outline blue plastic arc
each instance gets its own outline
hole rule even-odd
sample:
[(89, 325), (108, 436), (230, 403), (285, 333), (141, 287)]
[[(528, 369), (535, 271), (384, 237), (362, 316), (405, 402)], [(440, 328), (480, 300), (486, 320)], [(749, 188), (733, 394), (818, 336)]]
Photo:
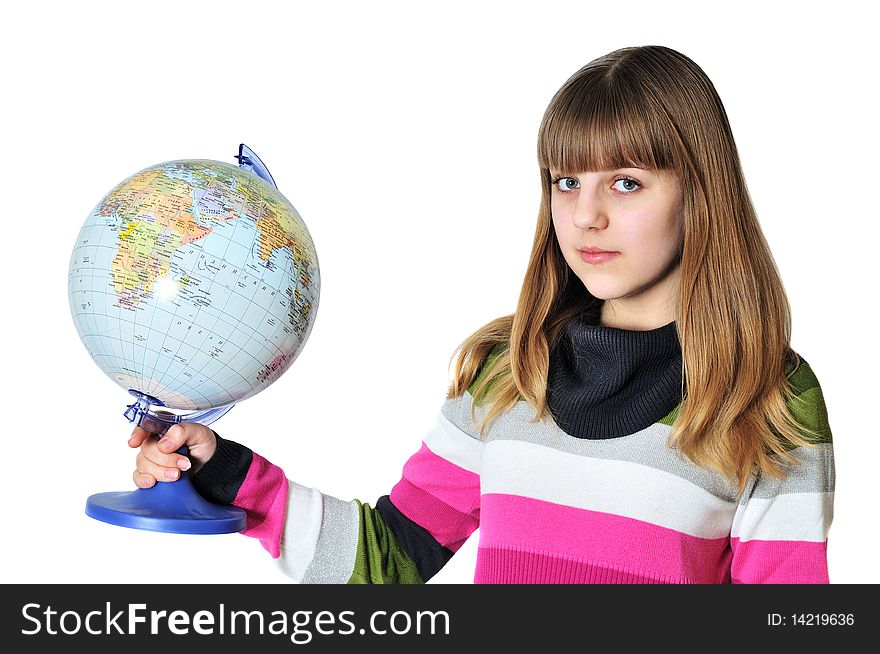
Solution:
[(268, 169), (259, 157), (249, 147), (242, 143), (239, 147), (239, 154), (235, 156), (239, 163), (240, 167), (251, 171), (277, 189), (277, 185), (274, 180)]

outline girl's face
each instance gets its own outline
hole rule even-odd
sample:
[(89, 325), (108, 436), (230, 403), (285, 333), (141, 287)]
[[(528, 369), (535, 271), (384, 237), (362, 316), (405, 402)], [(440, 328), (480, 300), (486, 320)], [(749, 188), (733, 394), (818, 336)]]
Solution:
[[(679, 260), (683, 238), (682, 193), (675, 175), (670, 171), (624, 168), (612, 171), (586, 172), (563, 175), (551, 169), (551, 214), (557, 238), (565, 260), (593, 296), (603, 300), (602, 323), (629, 329), (651, 329), (675, 320), (675, 301), (678, 289)], [(580, 251), (585, 248), (605, 250), (616, 254), (590, 256)]]

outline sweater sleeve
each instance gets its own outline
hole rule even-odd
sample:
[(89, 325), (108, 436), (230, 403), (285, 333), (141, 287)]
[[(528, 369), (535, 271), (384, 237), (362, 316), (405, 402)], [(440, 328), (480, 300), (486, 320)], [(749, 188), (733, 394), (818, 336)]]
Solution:
[(478, 527), (480, 494), (479, 469), (482, 442), (459, 428), (451, 417), (458, 414), (465, 398), (456, 398), (445, 403), (433, 426), (424, 436), (420, 448), (405, 462), (400, 479), (387, 495), (381, 496), (373, 507), (358, 500), (344, 501), (292, 482), (281, 548), (281, 568), (296, 583), (423, 583), (439, 571)]
[(425, 435), (419, 449), (405, 462), (401, 478), (388, 494), (379, 498), (374, 507), (357, 499), (345, 501), (287, 479), (282, 470), (245, 446), (217, 436), (217, 453), (191, 478), (196, 489), (210, 501), (238, 506), (247, 512), (247, 527), (241, 534), (258, 539), (288, 577), (299, 583), (423, 583), (439, 571), (479, 525), (479, 466), (482, 443), (475, 431), (458, 426), (469, 420), (470, 394), (458, 398), (446, 400), (432, 428)]
[[(242, 445), (218, 437), (217, 453), (191, 478), (198, 491), (212, 501), (236, 505), (246, 510), (248, 518), (244, 535), (258, 538), (266, 550), (277, 560), (282, 571), (296, 583), (424, 583), (440, 570), (479, 526), (480, 498), (479, 471), (483, 442), (471, 419), (472, 391), (486, 372), (487, 364), (463, 396), (445, 400), (433, 425), (424, 436), (418, 450), (407, 459), (398, 483), (372, 506), (357, 499), (346, 501), (288, 480), (281, 469)], [(495, 349), (486, 362), (497, 356), (501, 347)], [(485, 409), (476, 407), (477, 418)]]
[(802, 361), (790, 379), (796, 394), (789, 404), (789, 409), (802, 425), (816, 432), (819, 436), (810, 438), (814, 446), (793, 449), (799, 464), (790, 470), (785, 478), (755, 475), (750, 486), (739, 501), (731, 531), (731, 583), (800, 583), (829, 584), (827, 557), (827, 537), (833, 517), (835, 473), (831, 431), (821, 388), (807, 361)]
[(258, 539), (274, 559), (280, 556), (279, 546), (285, 517), (286, 501), (289, 491), (289, 482), (281, 469), (250, 449), (233, 441), (222, 438), (215, 433), (217, 449), (211, 459), (191, 477), (192, 484), (202, 496), (216, 503), (233, 505), (244, 509), (247, 515), (246, 528), (240, 533)]
[(214, 502), (242, 507), (247, 513), (247, 525), (242, 534), (257, 539), (293, 581), (305, 583), (424, 583), (441, 569), (479, 525), (480, 482), (479, 467), (482, 443), (475, 431), (459, 426), (469, 419), (470, 395), (446, 401), (432, 428), (425, 434), (420, 447), (407, 461), (397, 484), (373, 506), (356, 499), (345, 501), (288, 480), (282, 469), (240, 444), (217, 435), (217, 452), (191, 479), (200, 494)]

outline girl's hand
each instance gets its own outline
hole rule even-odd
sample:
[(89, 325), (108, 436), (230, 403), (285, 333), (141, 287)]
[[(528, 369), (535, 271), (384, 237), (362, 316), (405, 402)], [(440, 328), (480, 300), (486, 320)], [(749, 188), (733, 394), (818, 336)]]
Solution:
[[(136, 426), (128, 443), (131, 448), (141, 448), (136, 460), (136, 469), (133, 474), (133, 480), (139, 488), (150, 488), (158, 481), (176, 481), (180, 475), (180, 471), (190, 470), (194, 473), (210, 459), (216, 450), (216, 441), (213, 431), (206, 426), (196, 423), (179, 423), (170, 427), (161, 440), (157, 440), (151, 433)], [(189, 457), (183, 456), (175, 451), (186, 445), (189, 449)]]

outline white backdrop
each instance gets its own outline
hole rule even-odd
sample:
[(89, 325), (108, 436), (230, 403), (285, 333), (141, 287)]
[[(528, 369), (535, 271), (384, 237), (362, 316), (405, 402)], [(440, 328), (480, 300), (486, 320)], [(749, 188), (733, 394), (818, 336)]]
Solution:
[[(695, 60), (713, 80), (728, 112), (754, 203), (783, 276), (794, 313), (793, 345), (811, 364), (823, 387), (835, 440), (837, 493), (828, 549), (832, 582), (880, 582), (875, 474), (880, 445), (874, 414), (877, 376), (873, 371), (878, 238), (876, 105), (868, 99), (879, 57), (861, 2), (737, 2), (734, 6), (696, 2), (556, 3), (466, 2), (154, 2), (145, 3), (19, 3), (5, 10), (2, 55), (2, 310), (4, 449), (0, 494), (4, 502), (0, 582), (287, 582), (257, 541), (237, 535), (189, 537), (111, 527), (83, 515), (85, 499), (94, 492), (130, 489), (135, 452), (125, 445), (131, 429), (121, 414), (130, 398), (97, 368), (78, 339), (67, 304), (67, 269), (74, 240), (91, 207), (118, 182), (147, 165), (184, 157), (234, 161), (240, 141), (256, 150), (307, 224), (318, 249), (322, 282), (317, 322), (302, 355), (278, 382), (224, 416), (214, 427), (282, 466), (290, 478), (341, 498), (373, 502), (397, 483), (402, 465), (434, 421), (451, 377), (450, 357), (461, 340), (486, 321), (513, 311), (527, 262), (540, 195), (535, 143), (540, 117), (556, 89), (583, 64), (621, 46), (652, 44), (671, 46)], [(477, 533), (431, 582), (469, 582), (473, 579)]]

